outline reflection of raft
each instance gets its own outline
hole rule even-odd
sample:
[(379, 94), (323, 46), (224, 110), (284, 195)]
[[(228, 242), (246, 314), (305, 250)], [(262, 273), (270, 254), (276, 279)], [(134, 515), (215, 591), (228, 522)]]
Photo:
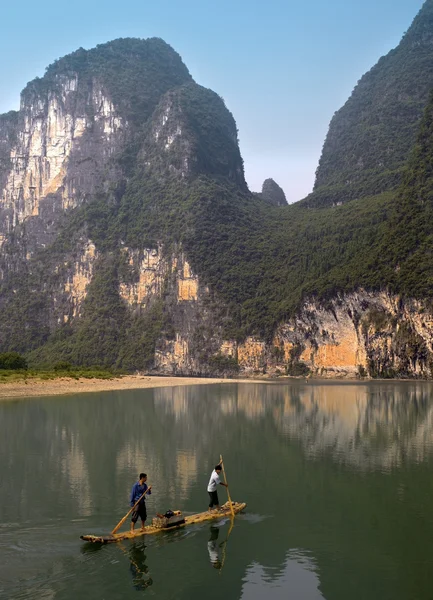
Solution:
[[(132, 534), (130, 531), (116, 534), (111, 534), (99, 536), (95, 535), (81, 535), (81, 539), (89, 542), (104, 543), (102, 544), (117, 542), (123, 540), (157, 533), (190, 525), (207, 521), (211, 521), (219, 519), (223, 517), (231, 516), (231, 511), (229, 501), (222, 506), (220, 511), (208, 512), (208, 511), (192, 515), (186, 516), (184, 522), (177, 525), (173, 525), (169, 527), (156, 527), (153, 525), (146, 526), (144, 530), (137, 528)], [(236, 514), (240, 512), (246, 507), (246, 503), (232, 502), (233, 512)]]

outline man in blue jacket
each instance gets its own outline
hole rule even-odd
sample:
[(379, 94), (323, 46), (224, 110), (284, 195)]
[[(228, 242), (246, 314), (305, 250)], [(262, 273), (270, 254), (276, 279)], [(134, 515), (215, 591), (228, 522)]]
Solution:
[(130, 502), (131, 508), (140, 498), (140, 501), (137, 505), (132, 513), (131, 528), (131, 532), (133, 532), (136, 523), (139, 517), (140, 517), (142, 524), (141, 530), (144, 530), (147, 514), (145, 501), (145, 497), (144, 493), (148, 490), (147, 494), (151, 494), (151, 486), (148, 487), (146, 483), (147, 479), (147, 475), (144, 473), (140, 473), (139, 477), (139, 481), (134, 484), (131, 493)]

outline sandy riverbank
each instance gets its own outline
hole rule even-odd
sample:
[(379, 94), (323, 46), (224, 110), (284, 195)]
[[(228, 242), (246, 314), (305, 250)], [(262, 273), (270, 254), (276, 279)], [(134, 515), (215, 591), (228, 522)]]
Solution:
[(59, 395), (117, 390), (140, 389), (162, 387), (172, 387), (176, 386), (242, 382), (249, 380), (240, 380), (213, 378), (173, 377), (140, 376), (136, 375), (112, 379), (85, 379), (61, 378), (53, 380), (30, 379), (26, 381), (0, 383), (0, 400), (8, 400), (27, 397)]
[(45, 380), (37, 378), (28, 378), (27, 383), (23, 380), (11, 382), (0, 383), (0, 401), (20, 398), (106, 391), (116, 390), (139, 389), (193, 385), (223, 384), (234, 383), (290, 384), (319, 384), (323, 386), (342, 385), (364, 385), (379, 384), (388, 385), (392, 383), (415, 383), (416, 380), (367, 379), (363, 380), (351, 378), (325, 378), (281, 377), (275, 379), (263, 377), (257, 377), (238, 379), (187, 377), (153, 376), (130, 375), (112, 379), (60, 378), (52, 380)]

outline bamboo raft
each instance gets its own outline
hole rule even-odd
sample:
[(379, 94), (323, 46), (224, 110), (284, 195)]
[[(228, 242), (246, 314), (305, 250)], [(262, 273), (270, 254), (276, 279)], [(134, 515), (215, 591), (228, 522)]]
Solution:
[(226, 502), (219, 511), (211, 512), (208, 511), (188, 516), (186, 516), (184, 522), (167, 528), (163, 527), (156, 527), (152, 525), (148, 525), (142, 531), (141, 527), (133, 532), (126, 532), (99, 536), (90, 534), (79, 536), (84, 541), (104, 544), (117, 542), (128, 539), (131, 539), (145, 535), (151, 535), (170, 530), (199, 523), (216, 520), (239, 513), (246, 507), (246, 503), (230, 502)]

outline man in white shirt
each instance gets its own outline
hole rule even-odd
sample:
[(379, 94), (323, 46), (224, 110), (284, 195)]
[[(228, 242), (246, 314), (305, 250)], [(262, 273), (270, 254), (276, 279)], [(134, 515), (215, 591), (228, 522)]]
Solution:
[(207, 489), (210, 498), (209, 507), (209, 512), (211, 512), (214, 506), (217, 511), (220, 508), (219, 503), (217, 491), (217, 486), (218, 484), (228, 487), (228, 485), (220, 480), (220, 475), (222, 468), (219, 463), (214, 469), (211, 475)]

